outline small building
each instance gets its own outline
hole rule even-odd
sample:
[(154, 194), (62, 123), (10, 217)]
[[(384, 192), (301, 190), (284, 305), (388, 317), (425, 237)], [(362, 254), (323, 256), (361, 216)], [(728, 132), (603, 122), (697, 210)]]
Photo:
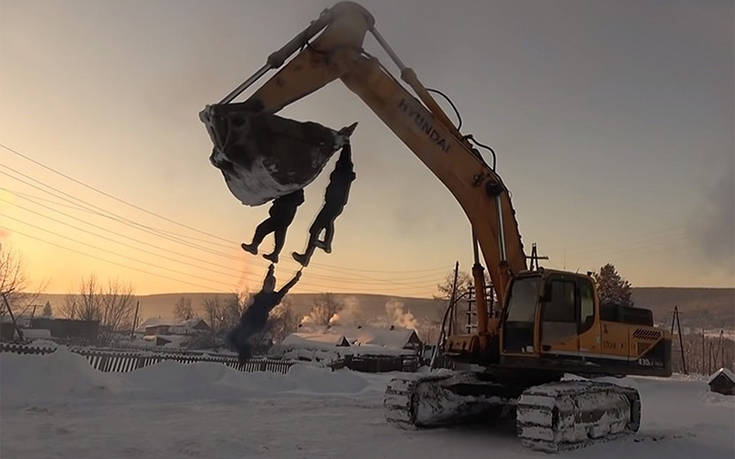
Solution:
[(711, 391), (727, 395), (735, 395), (735, 374), (727, 368), (721, 368), (711, 376), (708, 382)]
[(147, 335), (143, 336), (143, 341), (150, 343), (150, 345), (158, 347), (175, 348), (180, 348), (185, 347), (188, 343), (189, 335)]
[(387, 353), (393, 354), (397, 353), (406, 354), (414, 354), (419, 353), (423, 345), (415, 330), (399, 327), (392, 326), (388, 327), (366, 326), (332, 326), (327, 329), (327, 332), (345, 335), (351, 346), (371, 347), (376, 350), (381, 349)]
[(136, 333), (148, 336), (163, 335), (189, 335), (210, 332), (212, 328), (202, 319), (196, 318), (183, 320), (177, 319), (168, 319), (167, 318), (149, 318), (141, 324), (135, 329)]
[(49, 330), (51, 337), (66, 339), (81, 339), (90, 342), (96, 341), (100, 327), (100, 322), (96, 320), (55, 319), (42, 317), (31, 319), (30, 328), (37, 329), (42, 329)]

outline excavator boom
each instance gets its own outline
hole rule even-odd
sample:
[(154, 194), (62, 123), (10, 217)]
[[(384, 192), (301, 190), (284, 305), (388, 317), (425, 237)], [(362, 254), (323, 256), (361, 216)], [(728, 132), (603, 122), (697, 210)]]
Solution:
[[(258, 107), (259, 112), (273, 114), (338, 78), (375, 112), (378, 117), (389, 127), (453, 194), (470, 220), (501, 305), (510, 276), (526, 269), (526, 259), (509, 193), (501, 179), (457, 129), (411, 70), (404, 65), (375, 28), (372, 16), (360, 5), (350, 2), (341, 2), (321, 14), (319, 18), (282, 48), (269, 56), (267, 64), (222, 100), (228, 104), (271, 68), (279, 67), (291, 54), (297, 54), (274, 75), (260, 86), (244, 103), (249, 107)], [(362, 44), (367, 31), (373, 33), (399, 66), (403, 78), (415, 92), (415, 97), (396, 80), (378, 60), (364, 51)], [(478, 316), (486, 317), (487, 311), (478, 311)], [(209, 106), (206, 111), (215, 111), (217, 106)]]

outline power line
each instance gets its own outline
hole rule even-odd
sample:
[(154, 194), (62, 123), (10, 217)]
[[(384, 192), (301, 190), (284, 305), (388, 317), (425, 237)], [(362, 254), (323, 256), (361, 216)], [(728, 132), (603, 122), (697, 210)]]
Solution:
[[(0, 171), (0, 173), (18, 181), (64, 201), (70, 202), (75, 205), (83, 207), (86, 211), (109, 218), (116, 217), (116, 219), (123, 220), (129, 225), (146, 229), (150, 232), (165, 233), (159, 237), (173, 238), (171, 237), (192, 239), (225, 248), (230, 248), (233, 246), (212, 241), (208, 241), (146, 225), (129, 219), (70, 194), (58, 189), (18, 170), (4, 164), (0, 163), (0, 166), (36, 183), (42, 186), (51, 189), (67, 198), (61, 197), (30, 183), (4, 172)], [(88, 208), (90, 207), (97, 209), (96, 211)], [(188, 242), (184, 241), (181, 243), (192, 244)], [(78, 202), (69, 201), (69, 198)], [(204, 246), (195, 245), (199, 248)], [(206, 249), (211, 250), (208, 246)]]
[[(145, 253), (171, 261), (207, 271), (215, 274), (219, 274), (232, 277), (240, 277), (234, 274), (203, 267), (192, 263), (175, 259), (168, 256), (145, 249), (120, 241), (114, 239), (92, 231), (87, 230), (55, 218), (43, 214), (0, 198), (0, 201), (7, 202), (16, 207), (33, 214), (61, 224), (90, 235)], [(119, 233), (110, 232), (125, 237), (127, 237)]]
[[(171, 218), (129, 202), (57, 170), (12, 148), (0, 143), (0, 147), (16, 155), (41, 167), (98, 193), (141, 211), (180, 226), (223, 241), (235, 244), (237, 242), (177, 221)], [(167, 230), (154, 228), (130, 220), (115, 214), (41, 182), (17, 170), (5, 165), (0, 164), (3, 167), (77, 201), (85, 203), (89, 206), (99, 209), (111, 215), (94, 213), (116, 220), (121, 218), (121, 223), (131, 226), (144, 228), (158, 237), (173, 240), (171, 235), (196, 240), (207, 243), (221, 245), (221, 244), (171, 232)], [(341, 267), (327, 264), (313, 263), (314, 266), (329, 271), (346, 272), (399, 273), (409, 273), (430, 272), (444, 270), (445, 268), (436, 268), (409, 270), (386, 270), (364, 269), (349, 267)], [(8, 174), (3, 174), (58, 198), (51, 193), (30, 184)], [(174, 240), (175, 242), (205, 251), (210, 251), (202, 247), (194, 244), (189, 244), (179, 240)], [(234, 258), (221, 252), (212, 253), (229, 258)], [(110, 215), (117, 217), (117, 219), (111, 217)], [(88, 208), (83, 210), (91, 211)]]
[[(407, 289), (414, 290), (427, 288), (430, 284), (416, 284), (393, 279), (386, 279), (388, 280), (367, 278), (367, 280), (356, 277), (347, 278), (343, 277), (326, 276), (314, 273), (309, 276), (328, 281), (341, 282), (348, 282), (354, 284), (358, 287), (364, 288), (381, 289), (385, 284), (389, 285), (392, 290), (403, 290)], [(236, 277), (245, 278), (248, 280), (256, 280), (249, 276), (243, 273), (238, 276), (229, 273), (225, 273), (189, 263), (152, 252), (105, 236), (76, 226), (25, 207), (0, 198), (0, 201), (7, 202), (14, 206), (29, 212), (70, 227), (77, 230), (146, 253), (173, 261), (218, 274), (222, 274), (233, 278)], [(144, 242), (93, 224), (69, 215), (65, 213), (36, 202), (28, 198), (24, 198), (36, 204), (54, 211), (60, 214), (119, 236), (128, 238), (139, 243), (150, 245)], [(304, 283), (315, 288), (331, 288), (334, 286), (308, 281)], [(221, 265), (217, 265), (231, 270), (233, 269)], [(174, 273), (179, 271), (172, 270)], [(29, 225), (27, 222), (21, 222)]]
[[(15, 203), (0, 198), (0, 200), (26, 211), (91, 235), (153, 255), (162, 257), (175, 262), (184, 264), (219, 274), (231, 276), (243, 276), (241, 272), (227, 266), (198, 259), (176, 251), (171, 253), (200, 262), (205, 263), (231, 271), (231, 273), (226, 273), (172, 258), (137, 247), (76, 226), (64, 221), (57, 219)], [(310, 273), (310, 277), (319, 278), (332, 281), (358, 283), (374, 285), (379, 284), (389, 284), (393, 286), (416, 286), (413, 282), (426, 280), (437, 281), (434, 274), (428, 274), (407, 278), (402, 277), (398, 278), (380, 279), (364, 276), (339, 276)], [(71, 219), (123, 238), (160, 250), (160, 247), (87, 221), (38, 202), (31, 198), (19, 195), (20, 198)], [(14, 194), (16, 193), (0, 186), (0, 190), (5, 190)]]
[(162, 274), (156, 273), (131, 266), (94, 255), (71, 248), (34, 236), (28, 234), (6, 226), (0, 226), (0, 228), (15, 234), (19, 234), (25, 237), (43, 242), (50, 245), (82, 255), (105, 262), (143, 273), (163, 278), (184, 284), (205, 288), (210, 291), (218, 291), (218, 289), (210, 286), (195, 283), (167, 276)]
[[(82, 207), (87, 206), (86, 209), (98, 215), (118, 222), (124, 224), (133, 228), (173, 242), (193, 248), (225, 258), (236, 260), (239, 258), (223, 252), (186, 241), (177, 238), (166, 234), (161, 234), (158, 230), (136, 222), (108, 211), (58, 189), (52, 186), (45, 184), (38, 180), (14, 169), (0, 163), (0, 167), (3, 167), (12, 171), (60, 194), (69, 198), (62, 197), (52, 192), (2, 171), (0, 173), (12, 179), (43, 192), (52, 196)], [(71, 199), (85, 204), (79, 204), (69, 199)], [(89, 209), (92, 208), (97, 210)]]
[[(152, 263), (143, 261), (138, 259), (96, 246), (61, 234), (24, 221), (1, 213), (0, 215), (20, 223), (62, 238), (85, 246), (123, 258), (150, 266), (186, 276), (199, 277), (192, 274), (176, 270)], [(230, 286), (231, 285), (214, 279), (202, 278), (201, 279)]]
[(61, 172), (7, 146), (1, 143), (0, 144), (1, 147), (45, 169), (55, 173), (67, 179), (109, 198), (156, 217), (188, 229), (226, 242), (237, 243), (236, 242), (197, 228), (179, 222), (155, 212), (151, 211), (110, 194), (73, 177)]
[[(122, 233), (117, 232), (74, 216), (38, 202), (31, 198), (13, 192), (0, 186), (0, 190), (5, 190), (17, 195), (22, 199), (29, 201), (34, 204), (74, 220), (115, 235), (156, 249), (161, 250), (160, 246), (144, 241), (138, 239)], [(53, 218), (39, 212), (34, 211), (18, 204), (0, 198), (0, 200), (19, 208), (43, 217), (66, 225), (76, 229), (90, 234), (97, 235), (97, 234), (71, 225), (65, 222)], [(202, 263), (208, 264), (235, 272), (239, 275), (240, 271), (230, 267), (194, 257), (177, 251), (167, 250), (170, 253)], [(111, 242), (118, 242), (115, 239)], [(213, 271), (222, 274), (224, 274), (218, 271)], [(208, 269), (203, 267), (201, 269)]]

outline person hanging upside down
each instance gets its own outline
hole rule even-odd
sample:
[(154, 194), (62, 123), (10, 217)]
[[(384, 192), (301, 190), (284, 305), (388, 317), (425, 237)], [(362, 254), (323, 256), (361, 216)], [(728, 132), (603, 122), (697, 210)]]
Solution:
[(304, 202), (304, 195), (303, 188), (280, 197), (274, 200), (269, 211), (269, 218), (260, 223), (257, 227), (251, 244), (242, 243), (241, 246), (244, 250), (257, 256), (259, 245), (262, 241), (269, 233), (273, 232), (275, 241), (273, 251), (269, 254), (264, 254), (263, 257), (273, 263), (278, 263), (279, 258), (279, 254), (284, 245), (288, 227), (294, 219), (297, 207)]
[(238, 357), (241, 362), (247, 359), (252, 355), (252, 346), (249, 340), (252, 336), (263, 330), (266, 324), (270, 311), (277, 306), (288, 292), (299, 280), (302, 274), (299, 270), (292, 279), (278, 291), (275, 291), (276, 279), (274, 275), (274, 265), (270, 264), (261, 291), (255, 295), (247, 308), (242, 314), (239, 325), (228, 333), (225, 341), (231, 349), (238, 352)]
[[(357, 177), (353, 170), (353, 164), (351, 160), (351, 148), (349, 142), (342, 149), (334, 170), (330, 175), (330, 182), (326, 189), (324, 205), (311, 226), (309, 230), (310, 235), (305, 252), (301, 254), (296, 252), (292, 253), (293, 258), (304, 267), (308, 266), (312, 254), (317, 247), (322, 249), (327, 253), (331, 253), (332, 243), (334, 232), (334, 221), (342, 212), (347, 202), (351, 184)], [(324, 240), (318, 240), (324, 230)]]

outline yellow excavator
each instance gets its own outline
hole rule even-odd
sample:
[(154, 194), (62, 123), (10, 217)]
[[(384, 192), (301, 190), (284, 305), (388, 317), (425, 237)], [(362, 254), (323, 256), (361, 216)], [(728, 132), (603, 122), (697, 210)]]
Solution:
[[(508, 189), (495, 170), (495, 152), (489, 165), (482, 157), (472, 136), (462, 134), (410, 68), (406, 66), (377, 30), (373, 16), (359, 4), (343, 1), (328, 9), (288, 43), (268, 57), (266, 64), (218, 103), (207, 106), (200, 114), (215, 145), (211, 162), (220, 168), (231, 191), (245, 204), (258, 205), (308, 185), (322, 169), (331, 155), (348, 141), (352, 128), (335, 131), (314, 123), (301, 123), (274, 115), (283, 107), (338, 79), (367, 104), (452, 193), (471, 222), (473, 236), (476, 333), (448, 335), (442, 345), (443, 356), (453, 362), (454, 370), (442, 370), (393, 379), (387, 387), (384, 403), (387, 421), (408, 428), (449, 424), (473, 417), (513, 412), (522, 444), (537, 450), (552, 451), (575, 448), (637, 431), (640, 423), (640, 399), (637, 390), (593, 379), (599, 376), (645, 375), (671, 376), (671, 334), (654, 326), (650, 310), (601, 303), (591, 276), (560, 271), (528, 266)], [(400, 78), (413, 94), (362, 46), (369, 31), (400, 70)], [(497, 306), (489, 310), (478, 246), (490, 276)], [(232, 101), (272, 69), (280, 69), (241, 103)], [(563, 379), (565, 374), (579, 375), (583, 378)]]

